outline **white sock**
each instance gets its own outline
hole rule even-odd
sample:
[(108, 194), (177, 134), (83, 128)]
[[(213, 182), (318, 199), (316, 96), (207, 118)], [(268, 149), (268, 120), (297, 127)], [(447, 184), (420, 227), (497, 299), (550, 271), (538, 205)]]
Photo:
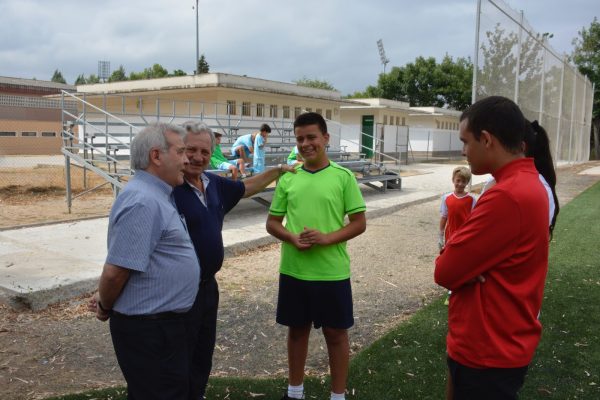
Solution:
[(298, 399), (302, 399), (304, 390), (303, 383), (297, 386), (288, 385), (288, 394), (287, 394), (289, 398)]
[(331, 396), (330, 399), (333, 400), (345, 400), (345, 393), (337, 393), (331, 392)]

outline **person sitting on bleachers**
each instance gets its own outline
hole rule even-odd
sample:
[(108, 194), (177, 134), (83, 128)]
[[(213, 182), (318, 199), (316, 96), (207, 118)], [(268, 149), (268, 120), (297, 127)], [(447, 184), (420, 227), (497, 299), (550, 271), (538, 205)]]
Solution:
[(214, 132), (215, 140), (216, 143), (215, 148), (210, 159), (211, 168), (219, 170), (225, 171), (229, 170), (231, 172), (233, 181), (238, 179), (238, 173), (241, 173), (241, 179), (246, 177), (245, 163), (244, 165), (243, 159), (240, 158), (236, 160), (228, 160), (224, 155), (220, 146), (222, 134), (218, 132)]
[(259, 132), (254, 132), (250, 134), (239, 136), (233, 144), (231, 149), (231, 153), (233, 157), (242, 159), (244, 163), (251, 163), (250, 159), (254, 154), (254, 143), (257, 135), (261, 135), (266, 141), (266, 139), (271, 130), (270, 126), (267, 124), (261, 124)]

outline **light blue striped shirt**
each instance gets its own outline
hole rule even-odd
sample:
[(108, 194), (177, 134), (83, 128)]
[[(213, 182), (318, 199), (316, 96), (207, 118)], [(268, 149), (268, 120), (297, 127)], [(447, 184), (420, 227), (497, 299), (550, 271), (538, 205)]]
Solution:
[(130, 277), (113, 307), (115, 311), (129, 315), (151, 314), (169, 311), (184, 312), (192, 306), (199, 287), (200, 266), (192, 243), (183, 221), (174, 205), (171, 195), (173, 188), (157, 177), (139, 169), (115, 201), (110, 214), (108, 232), (108, 253), (106, 262), (130, 270)]

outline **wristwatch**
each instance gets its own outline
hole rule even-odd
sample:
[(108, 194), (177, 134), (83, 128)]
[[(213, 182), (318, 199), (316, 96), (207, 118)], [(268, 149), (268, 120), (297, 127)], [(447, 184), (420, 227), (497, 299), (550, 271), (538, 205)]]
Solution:
[(102, 311), (108, 314), (112, 313), (113, 310), (111, 309), (106, 309), (103, 307), (101, 302), (99, 301), (98, 300), (97, 304), (101, 311)]

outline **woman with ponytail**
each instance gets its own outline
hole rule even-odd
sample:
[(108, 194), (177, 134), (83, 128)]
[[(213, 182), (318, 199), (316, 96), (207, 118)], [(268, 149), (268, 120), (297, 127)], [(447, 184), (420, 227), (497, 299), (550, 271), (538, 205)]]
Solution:
[(544, 186), (548, 194), (549, 204), (549, 222), (550, 236), (552, 234), (560, 208), (556, 192), (556, 175), (550, 149), (549, 139), (546, 131), (535, 119), (532, 123), (527, 122), (527, 129), (524, 137), (525, 149), (525, 155), (534, 159), (535, 166), (540, 175), (540, 180)]

